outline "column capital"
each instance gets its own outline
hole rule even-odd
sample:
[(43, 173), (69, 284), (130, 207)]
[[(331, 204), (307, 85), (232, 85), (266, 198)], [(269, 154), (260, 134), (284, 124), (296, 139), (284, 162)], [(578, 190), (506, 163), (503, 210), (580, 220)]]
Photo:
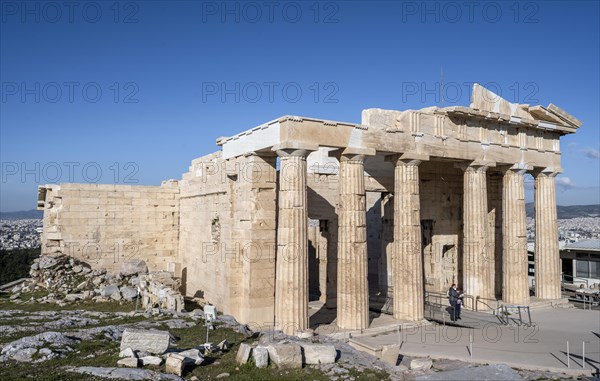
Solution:
[(562, 168), (558, 167), (534, 167), (532, 171), (531, 172), (534, 177), (541, 175), (549, 177), (555, 177), (559, 174), (562, 173)]
[(385, 161), (388, 161), (396, 165), (419, 166), (423, 161), (428, 161), (430, 157), (429, 155), (417, 153), (409, 152), (401, 153), (389, 155), (385, 157)]
[(362, 162), (368, 156), (373, 156), (376, 154), (376, 150), (371, 148), (349, 147), (333, 150), (329, 152), (329, 157), (334, 157), (340, 161), (358, 161)]
[(272, 150), (280, 157), (289, 157), (291, 156), (306, 157), (312, 152), (318, 150), (318, 145), (301, 142), (285, 141), (273, 146)]
[(257, 156), (255, 157), (272, 158), (273, 158), (277, 156), (276, 152), (275, 152), (271, 150), (260, 150), (256, 151), (251, 151), (247, 152), (240, 156), (246, 157), (245, 158)]
[(509, 171), (520, 175), (524, 175), (528, 172), (532, 171), (534, 167), (526, 163), (515, 163), (517, 164), (509, 165), (500, 165), (496, 167), (497, 170), (503, 174), (505, 174)]
[(485, 172), (492, 167), (496, 167), (496, 163), (491, 161), (479, 160), (474, 160), (474, 161), (455, 163), (453, 167), (458, 168), (465, 172), (470, 171), (474, 171)]

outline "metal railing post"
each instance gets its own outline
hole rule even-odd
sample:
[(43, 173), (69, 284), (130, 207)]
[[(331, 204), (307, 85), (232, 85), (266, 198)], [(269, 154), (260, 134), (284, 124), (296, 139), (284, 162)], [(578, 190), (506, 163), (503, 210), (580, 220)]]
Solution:
[(567, 367), (570, 368), (570, 356), (569, 345), (569, 341), (567, 341)]

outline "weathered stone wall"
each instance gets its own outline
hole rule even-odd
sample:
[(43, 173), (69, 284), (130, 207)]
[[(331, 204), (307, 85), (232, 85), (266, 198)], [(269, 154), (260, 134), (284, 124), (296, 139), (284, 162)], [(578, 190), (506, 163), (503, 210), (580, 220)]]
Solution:
[(221, 152), (194, 159), (188, 173), (184, 174), (180, 186), (181, 191), (180, 200), (181, 210), (179, 254), (182, 280), (186, 295), (203, 297), (225, 313), (231, 314), (244, 323), (266, 324), (274, 322), (274, 294), (275, 266), (274, 253), (276, 238), (276, 192), (277, 176), (274, 157), (247, 156), (226, 161), (222, 159)]
[(176, 260), (179, 225), (179, 189), (176, 181), (166, 181), (160, 186), (103, 185), (95, 184), (66, 184), (47, 186), (43, 202), (44, 214), (44, 227), (42, 237), (42, 254), (63, 253), (90, 264), (95, 268), (104, 268), (111, 272), (118, 272), (123, 262), (129, 259), (143, 259), (151, 271), (169, 269)]

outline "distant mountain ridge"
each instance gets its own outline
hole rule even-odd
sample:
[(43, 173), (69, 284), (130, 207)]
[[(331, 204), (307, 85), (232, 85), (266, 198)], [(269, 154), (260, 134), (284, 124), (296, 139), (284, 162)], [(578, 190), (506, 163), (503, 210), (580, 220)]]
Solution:
[[(557, 206), (557, 215), (558, 219), (568, 219), (580, 217), (600, 217), (600, 204), (593, 204), (591, 205), (583, 205)], [(531, 217), (534, 218), (534, 203), (526, 203), (526, 211), (527, 217)]]
[(28, 211), (5, 212), (0, 212), (0, 219), (7, 220), (30, 219), (43, 219), (43, 211), (39, 210), (26, 210)]

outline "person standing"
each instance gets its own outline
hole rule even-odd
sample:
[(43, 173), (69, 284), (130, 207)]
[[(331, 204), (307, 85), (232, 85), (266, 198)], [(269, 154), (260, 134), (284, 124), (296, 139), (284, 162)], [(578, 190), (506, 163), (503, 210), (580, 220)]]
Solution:
[(460, 296), (459, 292), (457, 291), (456, 284), (452, 284), (448, 292), (449, 302), (452, 308), (451, 313), (451, 321), (455, 321), (460, 318), (460, 309), (461, 305), (459, 304)]

